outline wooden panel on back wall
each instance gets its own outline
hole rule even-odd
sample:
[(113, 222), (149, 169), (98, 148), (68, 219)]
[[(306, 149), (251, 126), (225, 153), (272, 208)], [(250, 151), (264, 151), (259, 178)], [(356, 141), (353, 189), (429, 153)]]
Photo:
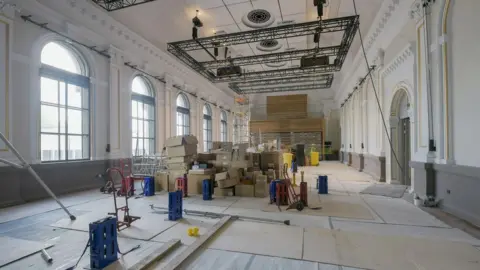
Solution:
[(260, 132), (264, 133), (287, 132), (314, 132), (323, 131), (323, 118), (305, 118), (303, 119), (292, 119), (274, 120), (254, 121), (250, 121), (250, 131), (255, 133)]
[(305, 118), (307, 117), (308, 99), (306, 94), (301, 94), (297, 95), (270, 96), (267, 96), (267, 119), (292, 119)]

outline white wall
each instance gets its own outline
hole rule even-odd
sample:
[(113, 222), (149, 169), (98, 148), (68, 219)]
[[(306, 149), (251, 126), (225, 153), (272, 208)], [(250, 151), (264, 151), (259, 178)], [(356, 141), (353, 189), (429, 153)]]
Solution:
[[(185, 90), (196, 94), (199, 98), (188, 95), (191, 106), (191, 132), (199, 137), (199, 150), (203, 150), (203, 142), (201, 137), (203, 126), (203, 115), (202, 110), (204, 102), (200, 97), (228, 109), (232, 108), (233, 98), (189, 70), (174, 59), (138, 36), (137, 41), (145, 45), (142, 50), (117, 36), (118, 30), (136, 36), (126, 28), (89, 3), (80, 1), (74, 6), (63, 0), (55, 1), (55, 6), (46, 7), (35, 1), (19, 0), (18, 4), (23, 15), (33, 14), (32, 19), (42, 23), (71, 38), (86, 44), (95, 44), (100, 49), (106, 49), (111, 56), (110, 60), (78, 44), (72, 44), (84, 57), (90, 72), (91, 124), (91, 158), (95, 160), (126, 157), (131, 157), (131, 83), (134, 77), (140, 73), (123, 64), (128, 61), (149, 73), (164, 78), (167, 83), (148, 77), (155, 91), (156, 111), (156, 141), (157, 151), (161, 151), (165, 139), (175, 135), (175, 100), (179, 91), (174, 84)], [(39, 139), (40, 87), (39, 83), (40, 53), (43, 46), (50, 41), (56, 40), (66, 42), (65, 38), (59, 36), (23, 20), (11, 10), (6, 10), (4, 14), (0, 14), (0, 100), (0, 132), (6, 133), (23, 156), (31, 163), (39, 163)], [(213, 140), (220, 140), (220, 108), (212, 105), (213, 117)], [(0, 157), (15, 160), (9, 151), (2, 151), (5, 147), (0, 143)], [(229, 113), (229, 139), (233, 136), (233, 117)], [(106, 152), (107, 143), (111, 145), (111, 153)]]

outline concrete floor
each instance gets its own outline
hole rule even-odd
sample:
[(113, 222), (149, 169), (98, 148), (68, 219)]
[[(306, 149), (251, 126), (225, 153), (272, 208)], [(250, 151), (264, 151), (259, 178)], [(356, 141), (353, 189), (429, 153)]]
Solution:
[[(204, 201), (197, 195), (184, 200), (184, 209), (205, 211), (291, 221), (292, 226), (242, 221), (234, 221), (221, 231), (187, 262), (185, 269), (318, 269), (322, 270), (387, 269), (480, 269), (480, 240), (464, 232), (465, 227), (455, 228), (455, 223), (441, 221), (432, 215), (414, 206), (405, 199), (361, 194), (360, 192), (374, 183), (371, 177), (337, 162), (322, 162), (320, 166), (301, 168), (305, 173), (305, 179), (313, 190), (316, 175), (325, 174), (329, 176), (330, 195), (319, 196), (312, 192), (308, 195), (312, 201), (316, 199), (323, 205), (344, 205), (348, 207), (318, 210), (318, 212), (263, 212), (267, 204), (267, 199), (230, 197)], [(82, 251), (88, 238), (88, 223), (105, 216), (113, 207), (111, 196), (100, 194), (95, 190), (67, 196), (63, 199), (78, 219), (73, 223), (66, 219), (65, 213), (48, 200), (0, 210), (0, 236), (53, 244), (49, 251), (54, 260), (53, 264), (47, 265), (37, 253), (2, 267), (0, 269), (63, 269), (72, 266)], [(142, 219), (133, 223), (133, 227), (119, 233), (119, 247), (123, 250), (138, 244), (142, 248), (121, 258), (123, 265), (131, 265), (153, 250), (171, 239), (181, 239), (182, 247), (150, 269), (160, 269), (177, 254), (196, 240), (185, 233), (190, 226), (199, 226), (201, 235), (219, 220), (202, 217), (188, 216), (181, 222), (168, 222), (165, 215), (152, 212), (150, 204), (166, 207), (168, 202), (167, 195), (162, 193), (153, 197), (129, 200), (132, 215), (140, 215)], [(443, 254), (445, 262), (440, 260), (435, 266), (431, 258), (436, 254)], [(413, 249), (419, 249), (425, 244), (431, 252), (419, 250), (420, 256), (410, 254)], [(88, 265), (88, 252), (79, 265), (79, 269)], [(377, 257), (386, 258), (397, 267), (389, 265)], [(332, 235), (332, 244), (327, 244)], [(347, 239), (344, 243), (338, 239)], [(10, 247), (15, 250), (15, 243)]]

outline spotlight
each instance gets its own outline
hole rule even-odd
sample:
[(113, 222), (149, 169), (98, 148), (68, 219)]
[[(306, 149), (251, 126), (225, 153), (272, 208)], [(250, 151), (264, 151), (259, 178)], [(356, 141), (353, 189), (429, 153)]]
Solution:
[(314, 36), (314, 43), (319, 43), (320, 41), (320, 28), (317, 28), (315, 33)]
[(193, 22), (194, 26), (198, 27), (202, 27), (203, 25), (203, 24), (199, 18), (198, 17), (199, 12), (198, 10), (196, 11), (197, 15), (192, 19), (192, 24)]
[(198, 29), (194, 26), (192, 29), (192, 37), (193, 39), (197, 39), (198, 37)]
[(326, 4), (326, 0), (314, 0), (313, 3), (314, 1), (314, 6), (318, 7), (317, 8), (317, 13), (318, 17), (322, 17), (323, 15), (323, 5)]

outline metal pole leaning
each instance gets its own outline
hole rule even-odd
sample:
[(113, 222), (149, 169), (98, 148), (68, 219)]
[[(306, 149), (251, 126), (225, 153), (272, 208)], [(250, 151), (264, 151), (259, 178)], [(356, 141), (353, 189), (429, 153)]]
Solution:
[(30, 164), (27, 163), (16, 149), (0, 131), (0, 138), (5, 144), (19, 160), (20, 160), (21, 164), (16, 164), (12, 162), (6, 160), (0, 159), (0, 162), (13, 166), (13, 167), (26, 169), (44, 189), (60, 206), (67, 214), (70, 218), (71, 220), (75, 220), (76, 218), (75, 216), (71, 214), (68, 210), (60, 201), (56, 196), (33, 169)]

